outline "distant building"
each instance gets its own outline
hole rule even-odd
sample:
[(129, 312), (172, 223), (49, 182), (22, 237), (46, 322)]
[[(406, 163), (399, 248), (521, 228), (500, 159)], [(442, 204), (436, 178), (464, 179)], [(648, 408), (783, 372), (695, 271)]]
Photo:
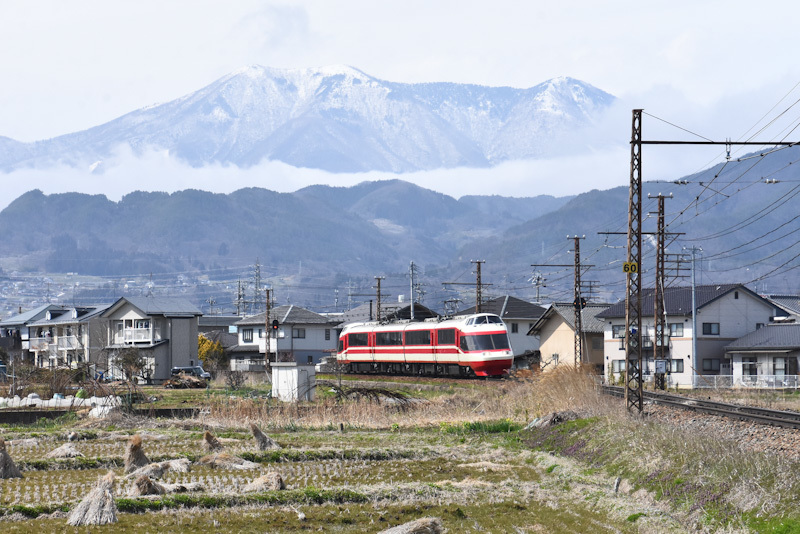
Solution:
[(153, 381), (160, 382), (170, 377), (171, 368), (198, 365), (198, 319), (203, 313), (186, 299), (163, 297), (122, 297), (102, 313), (101, 317), (107, 321), (105, 349), (108, 355), (110, 375), (121, 376), (121, 370), (115, 363), (115, 359), (124, 348), (135, 348), (139, 350), (147, 362), (146, 373)]
[[(528, 336), (539, 336), (540, 367), (542, 371), (548, 371), (563, 365), (573, 366), (575, 362), (575, 335), (576, 331), (575, 318), (575, 309), (572, 303), (554, 303), (547, 307), (541, 316), (528, 331)], [(608, 309), (608, 304), (589, 303), (581, 312), (582, 340), (582, 363), (594, 366), (598, 372), (603, 372), (604, 338), (604, 322), (598, 316)]]
[[(695, 296), (697, 312), (697, 354), (693, 353), (692, 340), (692, 288), (688, 286), (666, 288), (664, 292), (665, 334), (662, 338), (665, 356), (668, 361), (668, 385), (689, 388), (699, 386), (705, 376), (732, 375), (732, 358), (726, 351), (727, 346), (751, 332), (755, 331), (769, 323), (777, 316), (786, 316), (787, 312), (776, 304), (762, 297), (741, 284), (696, 285)], [(605, 321), (605, 376), (616, 380), (625, 373), (625, 301), (612, 306), (599, 316)], [(656, 342), (654, 328), (654, 292), (652, 288), (642, 289), (642, 346), (643, 374), (646, 378), (652, 376), (654, 352)]]
[[(263, 370), (265, 354), (268, 346), (271, 361), (306, 363), (317, 363), (323, 358), (335, 352), (338, 340), (336, 328), (340, 322), (295, 305), (284, 305), (271, 310), (268, 321), (263, 313), (244, 318), (235, 323), (238, 331), (238, 344), (231, 352), (231, 369), (248, 370)], [(269, 345), (264, 331), (269, 323)], [(272, 328), (273, 321), (277, 321), (277, 329)]]

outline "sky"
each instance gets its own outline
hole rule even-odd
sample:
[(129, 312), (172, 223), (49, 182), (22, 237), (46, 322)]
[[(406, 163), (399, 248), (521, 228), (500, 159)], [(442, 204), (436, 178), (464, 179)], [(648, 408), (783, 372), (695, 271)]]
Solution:
[[(774, 116), (799, 97), (800, 65), (789, 51), (800, 11), (798, 2), (779, 1), (759, 6), (743, 1), (631, 1), (623, 0), (556, 2), (491, 0), (377, 2), (373, 0), (219, 1), (3, 0), (0, 4), (0, 135), (21, 141), (35, 141), (89, 128), (144, 106), (165, 102), (196, 90), (247, 64), (296, 69), (346, 63), (380, 79), (406, 83), (443, 81), (528, 88), (556, 76), (571, 76), (617, 96), (619, 101), (593, 134), (604, 141), (579, 153), (539, 161), (509, 162), (493, 169), (455, 169), (409, 174), (400, 177), (456, 197), (466, 194), (497, 194), (509, 196), (561, 195), (628, 184), (630, 161), (630, 110), (635, 107), (702, 136), (718, 140), (740, 138), (764, 117)], [(224, 192), (255, 184), (265, 170), (280, 178), (273, 189), (289, 191), (315, 182), (343, 185), (398, 176), (379, 173), (339, 175), (268, 162), (255, 169), (191, 169), (161, 154), (149, 154), (107, 171), (101, 179), (85, 170), (19, 171), (0, 176), (8, 193), (0, 198), (0, 209), (25, 190), (102, 192), (114, 199), (134, 189), (173, 191), (188, 187)], [(719, 161), (720, 150), (649, 148), (643, 155), (643, 179), (674, 179)], [(642, 130), (645, 138), (686, 139), (689, 134), (646, 115)], [(771, 139), (780, 131), (765, 132)], [(161, 178), (168, 168), (170, 180)]]

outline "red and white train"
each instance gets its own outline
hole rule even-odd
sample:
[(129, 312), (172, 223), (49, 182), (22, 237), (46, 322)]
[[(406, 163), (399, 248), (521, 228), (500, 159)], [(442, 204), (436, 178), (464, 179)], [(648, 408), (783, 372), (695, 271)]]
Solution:
[(346, 372), (363, 373), (468, 376), (499, 376), (505, 374), (513, 363), (513, 355), (509, 341), (507, 327), (496, 314), (474, 314), (444, 320), (430, 319), (418, 322), (403, 322), (383, 323), (373, 322), (353, 323), (345, 327), (339, 336), (337, 362), (344, 366)]

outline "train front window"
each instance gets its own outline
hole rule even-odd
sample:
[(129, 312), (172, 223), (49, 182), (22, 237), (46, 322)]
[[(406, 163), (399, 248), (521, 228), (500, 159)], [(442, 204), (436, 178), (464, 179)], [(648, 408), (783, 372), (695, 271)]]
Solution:
[(508, 350), (510, 347), (507, 334), (490, 334), (463, 336), (461, 339), (461, 349), (465, 351)]
[(344, 343), (342, 339), (339, 339), (338, 342), (338, 352), (343, 352), (344, 348)]
[(487, 316), (488, 321), (489, 323), (498, 324), (502, 324), (502, 320), (497, 316)]

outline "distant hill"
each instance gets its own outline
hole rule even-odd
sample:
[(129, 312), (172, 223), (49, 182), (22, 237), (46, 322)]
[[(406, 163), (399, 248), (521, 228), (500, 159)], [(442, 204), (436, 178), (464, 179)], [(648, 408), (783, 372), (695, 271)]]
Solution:
[(402, 172), (463, 166), (486, 167), (511, 159), (534, 158), (549, 154), (562, 136), (589, 124), (614, 101), (614, 97), (582, 81), (559, 77), (527, 89), (447, 83), (406, 84), (379, 80), (351, 67), (338, 66), (299, 70), (284, 70), (253, 66), (238, 70), (197, 91), (170, 102), (134, 111), (107, 123), (82, 131), (28, 144), (0, 137), (0, 171), (63, 164), (95, 168), (97, 163), (110, 158), (119, 145), (128, 146), (136, 154), (148, 149), (164, 150), (196, 167), (219, 163), (248, 167), (264, 160), (278, 160), (297, 167), (319, 168), (332, 172), (388, 171)]
[(31, 266), (47, 271), (107, 275), (154, 271), (178, 271), (258, 258), (278, 269), (302, 263), (306, 272), (343, 272), (366, 273), (406, 267), (409, 260), (433, 264), (448, 263), (459, 247), (480, 236), (496, 235), (519, 220), (506, 215), (511, 212), (544, 214), (561, 206), (567, 199), (540, 197), (525, 199), (507, 198), (508, 206), (503, 206), (503, 197), (493, 197), (484, 206), (474, 196), (463, 202), (400, 180), (363, 183), (350, 188), (314, 186), (292, 193), (279, 193), (257, 188), (242, 189), (226, 196), (192, 189), (171, 194), (134, 192), (113, 203), (104, 196), (72, 193), (47, 195), (37, 190), (22, 195), (0, 213), (0, 234), (8, 237), (0, 241), (0, 254), (30, 257)]

